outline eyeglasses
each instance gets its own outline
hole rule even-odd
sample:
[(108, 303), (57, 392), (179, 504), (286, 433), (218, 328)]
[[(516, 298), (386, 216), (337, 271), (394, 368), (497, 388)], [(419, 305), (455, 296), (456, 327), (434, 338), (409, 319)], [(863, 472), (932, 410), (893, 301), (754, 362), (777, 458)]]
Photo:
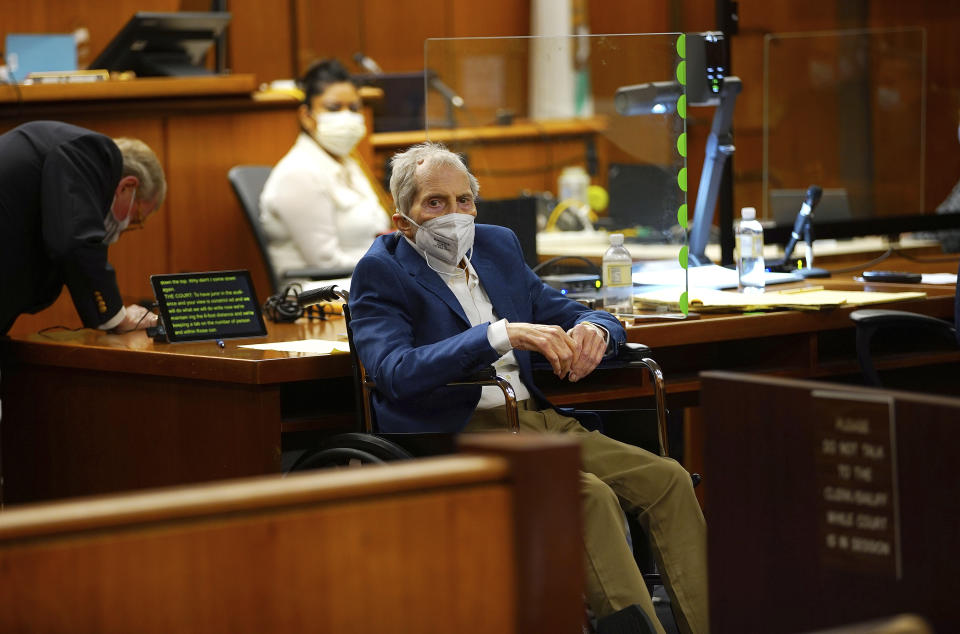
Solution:
[[(125, 230), (139, 230), (143, 228), (146, 220), (157, 211), (157, 206), (151, 205), (148, 202), (141, 199), (137, 201), (136, 194), (136, 190), (134, 190), (133, 197), (133, 208), (130, 213), (130, 221)], [(149, 206), (145, 214), (143, 210), (144, 206)]]

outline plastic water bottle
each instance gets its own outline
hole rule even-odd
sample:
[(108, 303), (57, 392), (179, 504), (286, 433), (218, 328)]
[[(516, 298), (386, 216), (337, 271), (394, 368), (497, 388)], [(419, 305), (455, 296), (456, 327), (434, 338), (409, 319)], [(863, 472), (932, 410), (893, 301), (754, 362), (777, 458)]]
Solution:
[(762, 225), (756, 219), (756, 210), (752, 207), (744, 207), (741, 211), (741, 219), (736, 232), (737, 265), (739, 285), (739, 291), (743, 293), (756, 293), (763, 292), (765, 283), (765, 265), (763, 253), (764, 241)]
[(624, 236), (620, 233), (610, 234), (610, 246), (604, 254), (602, 260), (602, 273), (604, 309), (609, 312), (616, 314), (629, 314), (633, 312), (632, 258), (627, 249), (623, 246)]

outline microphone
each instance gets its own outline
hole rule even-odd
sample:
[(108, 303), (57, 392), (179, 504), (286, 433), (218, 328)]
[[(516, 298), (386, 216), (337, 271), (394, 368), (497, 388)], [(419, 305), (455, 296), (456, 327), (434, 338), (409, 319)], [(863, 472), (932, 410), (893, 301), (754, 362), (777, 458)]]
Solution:
[(464, 108), (465, 103), (462, 97), (460, 96), (437, 76), (436, 72), (428, 71), (428, 82), (430, 87), (439, 93), (454, 107), (458, 109)]
[(360, 52), (358, 52), (353, 55), (353, 59), (359, 66), (372, 75), (379, 75), (383, 74), (382, 68), (371, 58)]
[(801, 234), (809, 222), (812, 222), (813, 210), (819, 202), (822, 195), (822, 190), (820, 186), (815, 185), (811, 185), (806, 192), (806, 196), (794, 224), (789, 241), (785, 247), (784, 254), (784, 265), (788, 265), (794, 248), (801, 237)]
[(347, 300), (348, 295), (347, 291), (338, 289), (338, 285), (332, 285), (328, 286), (324, 286), (298, 293), (296, 297), (296, 302), (302, 309), (322, 302), (329, 301)]

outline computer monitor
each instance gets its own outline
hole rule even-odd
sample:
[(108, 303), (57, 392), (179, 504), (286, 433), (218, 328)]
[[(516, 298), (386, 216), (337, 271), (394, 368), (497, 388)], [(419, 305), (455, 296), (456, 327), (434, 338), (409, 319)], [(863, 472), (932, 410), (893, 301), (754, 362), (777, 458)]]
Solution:
[(224, 12), (137, 12), (88, 66), (92, 70), (133, 71), (139, 76), (176, 76), (207, 75), (215, 73), (204, 65), (208, 51), (230, 22), (231, 14)]
[(536, 241), (537, 225), (537, 200), (534, 196), (505, 199), (485, 199), (481, 198), (476, 201), (477, 216), (476, 223), (504, 226), (512, 230), (517, 236), (524, 254), (524, 258), (529, 267), (537, 266), (538, 260)]
[(408, 72), (406, 73), (386, 73), (374, 75), (360, 75), (353, 77), (358, 83), (381, 88), (384, 94), (383, 99), (373, 104), (373, 114), (374, 132), (383, 132), (421, 130), (425, 127), (424, 111), (425, 97), (425, 77), (423, 72)]

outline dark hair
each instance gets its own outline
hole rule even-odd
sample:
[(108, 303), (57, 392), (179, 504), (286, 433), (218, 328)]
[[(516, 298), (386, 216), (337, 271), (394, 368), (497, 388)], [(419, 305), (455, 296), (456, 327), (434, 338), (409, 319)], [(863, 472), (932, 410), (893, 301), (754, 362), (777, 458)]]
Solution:
[(304, 75), (298, 82), (301, 89), (304, 93), (304, 103), (309, 106), (313, 98), (323, 93), (330, 84), (345, 82), (356, 84), (349, 73), (343, 65), (335, 59), (325, 59), (314, 63), (310, 66)]

